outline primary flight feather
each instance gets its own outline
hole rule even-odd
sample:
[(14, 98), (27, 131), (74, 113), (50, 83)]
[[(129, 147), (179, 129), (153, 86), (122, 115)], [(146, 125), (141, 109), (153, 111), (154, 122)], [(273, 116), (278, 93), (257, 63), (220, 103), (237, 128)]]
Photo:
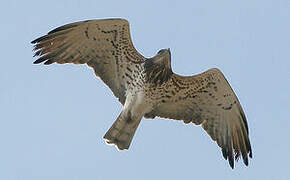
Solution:
[(146, 58), (139, 53), (134, 47), (130, 36), (129, 23), (124, 19), (105, 19), (103, 20), (92, 20), (73, 23), (59, 27), (51, 31), (47, 34), (33, 41), (35, 53), (39, 57), (34, 63), (36, 64), (44, 62), (45, 65), (56, 63), (65, 64), (63, 63), (86, 64), (94, 69), (96, 76), (100, 77), (107, 86), (111, 89), (113, 93), (119, 100), (123, 106), (121, 113), (111, 127), (107, 132), (104, 137), (107, 143), (116, 145), (119, 150), (128, 149), (137, 128), (142, 118), (153, 118), (158, 117), (181, 120), (187, 123), (191, 122), (197, 125), (201, 125), (213, 140), (217, 142), (222, 151), (223, 157), (228, 160), (231, 167), (234, 168), (234, 160), (242, 156), (244, 163), (248, 166), (248, 156), (252, 158), (252, 152), (249, 137), (248, 127), (245, 115), (238, 99), (229, 84), (220, 70), (216, 69), (211, 69), (203, 73), (193, 76), (181, 76), (172, 72), (171, 63), (171, 55), (169, 49), (162, 49), (153, 58)]

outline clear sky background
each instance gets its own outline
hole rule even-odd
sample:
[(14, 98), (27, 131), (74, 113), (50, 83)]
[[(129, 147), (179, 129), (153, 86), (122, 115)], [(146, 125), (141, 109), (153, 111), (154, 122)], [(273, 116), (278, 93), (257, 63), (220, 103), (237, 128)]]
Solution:
[[(88, 1), (80, 0), (20, 1), (10, 0), (1, 2), (1, 10), (0, 47), (1, 51), (0, 86), (0, 180), (100, 180), (129, 179), (133, 180), (192, 179), (227, 179), (231, 180), (250, 179), (289, 179), (290, 127), (289, 113), (290, 109), (290, 0), (247, 0), (239, 1), (221, 0), (163, 1), (159, 0), (129, 1), (118, 1), (102, 0)], [(114, 147), (106, 145), (102, 138), (120, 112), (122, 107), (111, 92), (100, 80), (95, 77), (93, 71), (85, 66), (63, 65), (33, 65), (32, 48), (30, 41), (63, 24), (84, 20), (110, 17), (121, 17), (130, 20), (132, 37), (135, 46), (145, 57), (152, 57), (160, 48), (171, 48), (173, 71), (183, 75), (196, 74), (217, 66), (222, 70), (238, 96), (247, 116), (253, 153), (248, 168), (240, 160), (233, 171), (223, 158), (219, 148), (200, 127), (192, 124), (186, 125), (181, 122), (157, 118), (153, 120), (143, 119), (134, 138), (129, 151), (119, 152)]]

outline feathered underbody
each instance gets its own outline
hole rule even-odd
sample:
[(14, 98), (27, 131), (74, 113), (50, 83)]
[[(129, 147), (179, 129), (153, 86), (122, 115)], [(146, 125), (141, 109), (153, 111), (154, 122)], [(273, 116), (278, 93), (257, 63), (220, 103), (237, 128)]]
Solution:
[(148, 59), (139, 54), (134, 47), (130, 36), (129, 23), (123, 19), (107, 19), (105, 20), (94, 20), (78, 22), (62, 26), (51, 31), (46, 35), (31, 42), (35, 45), (35, 56), (41, 56), (34, 63), (38, 64), (44, 62), (44, 64), (61, 63), (86, 64), (94, 69), (96, 76), (101, 78), (104, 83), (111, 89), (113, 93), (119, 100), (123, 106), (121, 113), (111, 127), (107, 132), (104, 137), (107, 143), (116, 145), (119, 150), (128, 149), (137, 128), (142, 118), (154, 118), (157, 116), (163, 118), (182, 120), (186, 123), (193, 123), (197, 125), (201, 125), (213, 140), (217, 142), (222, 151), (224, 158), (228, 160), (231, 167), (234, 168), (234, 159), (238, 160), (241, 155), (244, 162), (248, 166), (248, 156), (252, 158), (252, 152), (249, 137), (248, 127), (246, 118), (238, 99), (223, 75), (218, 69), (211, 69), (201, 74), (187, 77), (178, 75), (173, 72), (171, 66), (171, 55), (169, 49), (164, 49), (158, 52), (156, 56)]

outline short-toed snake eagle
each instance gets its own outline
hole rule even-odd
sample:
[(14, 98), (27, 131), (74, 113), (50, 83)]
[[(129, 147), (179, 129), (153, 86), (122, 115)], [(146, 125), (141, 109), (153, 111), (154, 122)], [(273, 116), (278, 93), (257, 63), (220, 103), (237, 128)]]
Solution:
[(217, 142), (222, 151), (223, 157), (228, 160), (231, 167), (234, 168), (234, 160), (242, 156), (244, 163), (248, 166), (248, 155), (252, 158), (252, 152), (249, 137), (248, 127), (245, 115), (237, 97), (229, 84), (220, 70), (216, 69), (211, 69), (203, 73), (192, 76), (183, 76), (173, 73), (171, 66), (171, 55), (169, 49), (162, 49), (153, 58), (146, 58), (136, 51), (131, 41), (128, 21), (121, 19), (106, 19), (104, 20), (92, 20), (73, 23), (59, 27), (32, 42), (35, 46), (35, 56), (40, 56), (34, 63), (42, 63), (47, 64), (58, 63), (62, 64), (67, 63), (82, 64), (86, 64), (94, 69), (96, 76), (101, 78), (119, 100), (123, 107), (119, 116), (107, 132), (104, 137), (107, 143), (114, 144), (119, 150), (128, 149), (137, 128), (142, 118), (153, 118), (158, 117), (181, 120), (185, 123), (193, 123), (197, 125), (201, 125), (213, 140)]

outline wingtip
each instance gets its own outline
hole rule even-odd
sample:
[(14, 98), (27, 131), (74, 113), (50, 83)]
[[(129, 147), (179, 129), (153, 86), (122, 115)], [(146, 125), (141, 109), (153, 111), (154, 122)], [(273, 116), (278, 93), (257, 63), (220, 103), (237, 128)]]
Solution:
[(229, 160), (228, 160), (231, 168), (234, 169), (234, 160), (229, 158)]
[(246, 166), (248, 166), (248, 158), (245, 158), (244, 161), (243, 161)]
[(232, 162), (231, 164), (231, 161), (229, 161), (230, 165), (231, 168), (234, 169), (234, 163)]
[(225, 148), (222, 149), (222, 154), (225, 160), (227, 160), (227, 152)]
[(252, 151), (250, 149), (249, 157), (252, 158)]
[(42, 38), (45, 36), (42, 36), (38, 38), (31, 41), (30, 43), (33, 44), (38, 43), (41, 39)]
[(38, 38), (33, 40), (29, 43), (34, 44), (38, 42), (36, 41), (40, 38)]
[(44, 60), (39, 58), (38, 60), (37, 58), (37, 60), (32, 63), (34, 64), (38, 64), (43, 62)]

